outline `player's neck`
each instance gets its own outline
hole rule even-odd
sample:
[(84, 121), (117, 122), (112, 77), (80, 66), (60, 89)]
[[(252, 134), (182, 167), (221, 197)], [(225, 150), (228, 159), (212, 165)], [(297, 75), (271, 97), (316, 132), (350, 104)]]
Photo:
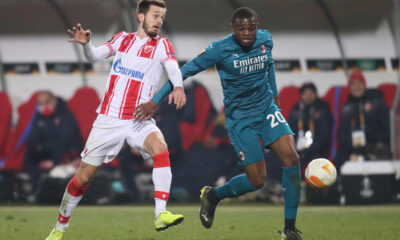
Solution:
[(138, 28), (137, 35), (140, 39), (143, 39), (149, 37), (142, 27), (141, 26)]

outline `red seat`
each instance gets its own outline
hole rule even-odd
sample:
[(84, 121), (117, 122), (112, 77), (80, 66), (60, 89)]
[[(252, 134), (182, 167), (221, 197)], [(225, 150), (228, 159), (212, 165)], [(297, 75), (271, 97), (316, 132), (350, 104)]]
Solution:
[(84, 143), (86, 142), (92, 127), (92, 125), (97, 116), (96, 109), (100, 105), (100, 100), (98, 95), (95, 89), (87, 87), (84, 87), (77, 89), (73, 96), (68, 102), (68, 106), (75, 116), (77, 120)]
[(6, 144), (6, 140), (9, 134), (11, 125), (12, 115), (12, 107), (8, 96), (6, 92), (0, 91), (0, 107), (1, 111), (0, 118), (0, 159), (4, 157), (5, 155)]
[(384, 100), (386, 101), (388, 107), (389, 107), (390, 110), (393, 104), (397, 88), (397, 84), (389, 83), (385, 83), (387, 84), (382, 84), (378, 86), (378, 89), (382, 91), (384, 96)]
[(207, 92), (205, 88), (201, 85), (197, 85), (194, 92), (195, 104), (195, 115), (196, 115), (194, 123), (190, 122), (180, 122), (179, 126), (180, 128), (182, 140), (183, 150), (188, 150), (195, 142), (199, 142), (204, 143), (211, 134), (213, 127), (212, 122), (208, 123), (211, 111), (213, 107), (211, 101)]
[(37, 92), (32, 95), (28, 101), (22, 104), (18, 108), (18, 122), (15, 128), (11, 130), (6, 145), (6, 154), (5, 152), (6, 159), (4, 169), (10, 170), (21, 171), (23, 170), (23, 163), (24, 155), (26, 150), (26, 146), (25, 141), (30, 131), (30, 125), (36, 110), (36, 104)]
[(299, 88), (295, 86), (288, 86), (283, 88), (282, 88), (279, 93), (280, 108), (282, 112), (282, 114), (287, 120), (288, 118), (291, 110), (294, 106), (300, 99), (301, 98), (299, 90)]

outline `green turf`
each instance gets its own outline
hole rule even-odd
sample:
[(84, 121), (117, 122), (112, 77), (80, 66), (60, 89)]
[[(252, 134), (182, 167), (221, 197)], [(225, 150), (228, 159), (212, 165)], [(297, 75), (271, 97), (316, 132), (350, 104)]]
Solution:
[[(182, 212), (185, 216), (185, 221), (180, 225), (172, 228), (165, 232), (157, 233), (153, 228), (153, 206), (131, 206), (102, 206), (98, 207), (82, 206), (77, 208), (71, 219), (69, 229), (65, 236), (64, 240), (83, 240), (87, 239), (104, 240), (129, 240), (133, 239), (148, 240), (164, 239), (168, 240), (189, 239), (229, 240), (240, 239), (252, 240), (261, 239), (265, 240), (280, 239), (277, 231), (282, 228), (282, 218), (283, 210), (282, 206), (260, 205), (223, 205), (218, 207), (213, 227), (209, 229), (203, 228), (198, 217), (198, 206), (174, 206), (169, 208), (174, 212)], [(396, 240), (400, 239), (400, 206), (391, 206), (335, 207), (300, 207), (297, 226), (302, 231), (305, 240)], [(44, 239), (53, 227), (58, 215), (58, 207), (41, 207), (1, 206), (0, 211), (0, 239), (19, 240)]]

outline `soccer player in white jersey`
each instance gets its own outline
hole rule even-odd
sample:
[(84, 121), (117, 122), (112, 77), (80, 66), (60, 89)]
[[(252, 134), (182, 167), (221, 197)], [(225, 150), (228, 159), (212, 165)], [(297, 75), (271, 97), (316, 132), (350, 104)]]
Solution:
[(149, 100), (153, 97), (164, 68), (174, 86), (173, 94), (169, 100), (175, 103), (178, 109), (185, 105), (186, 99), (183, 88), (181, 73), (175, 57), (173, 48), (169, 41), (158, 35), (166, 15), (166, 3), (162, 0), (143, 0), (138, 2), (137, 13), (139, 24), (138, 31), (134, 33), (121, 32), (115, 35), (110, 41), (99, 47), (94, 47), (90, 41), (91, 34), (90, 30), (84, 30), (80, 24), (67, 31), (74, 37), (68, 42), (76, 42), (82, 44), (87, 58), (92, 61), (99, 61), (114, 55), (114, 59), (107, 83), (105, 95), (97, 110), (98, 116), (93, 125), (91, 132), (81, 155), (82, 161), (80, 166), (75, 175), (68, 184), (60, 208), (59, 217), (55, 227), (45, 240), (58, 240), (62, 239), (72, 212), (81, 199), (91, 180), (102, 163), (110, 162), (117, 155), (125, 141), (132, 147), (140, 150), (144, 158), (152, 157), (154, 161), (152, 177), (155, 189), (155, 230), (160, 231), (166, 230), (168, 227), (182, 223), (184, 216), (179, 214), (175, 215), (166, 210), (166, 203), (168, 199), (172, 176), (171, 173), (168, 149), (163, 136), (153, 119), (142, 122), (136, 122), (133, 118), (133, 113), (136, 106)]

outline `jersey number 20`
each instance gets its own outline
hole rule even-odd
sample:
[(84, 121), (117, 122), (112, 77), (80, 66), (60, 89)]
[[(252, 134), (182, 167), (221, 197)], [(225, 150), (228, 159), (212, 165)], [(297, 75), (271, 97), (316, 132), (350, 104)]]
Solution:
[(271, 122), (271, 128), (273, 128), (280, 124), (277, 121), (276, 123), (276, 119), (281, 123), (285, 123), (286, 121), (281, 113), (282, 112), (277, 111), (273, 114), (271, 114), (267, 115), (266, 119), (269, 120), (270, 118), (272, 119)]

